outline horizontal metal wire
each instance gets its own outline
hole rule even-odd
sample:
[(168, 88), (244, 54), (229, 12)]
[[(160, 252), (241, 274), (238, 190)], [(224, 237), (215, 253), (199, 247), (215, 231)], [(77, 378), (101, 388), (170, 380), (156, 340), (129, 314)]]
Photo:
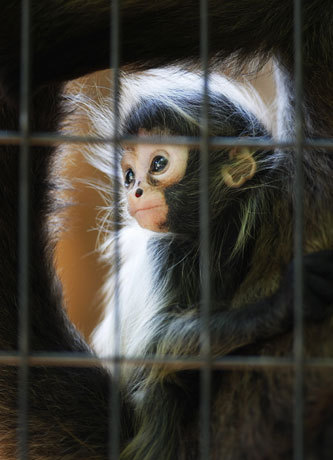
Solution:
[[(199, 369), (206, 364), (206, 360), (199, 357), (187, 357), (177, 358), (168, 356), (158, 357), (154, 356), (136, 357), (125, 357), (121, 356), (117, 357), (112, 356), (100, 358), (84, 353), (53, 353), (34, 353), (27, 356), (28, 364), (32, 367), (46, 366), (53, 367), (80, 367), (84, 368), (99, 367), (116, 363), (138, 366), (136, 365), (151, 367), (158, 364), (164, 364), (171, 368), (175, 369), (179, 368), (186, 369)], [(264, 368), (268, 367), (279, 368), (292, 368), (294, 365), (294, 359), (290, 357), (258, 356), (227, 356), (222, 358), (211, 359), (212, 369), (244, 368)], [(305, 368), (314, 368), (333, 369), (333, 358), (309, 358), (304, 361)], [(18, 367), (21, 363), (21, 354), (14, 352), (0, 353), (0, 366), (11, 366)]]
[[(141, 136), (119, 136), (118, 138), (112, 137), (84, 136), (71, 136), (48, 133), (31, 133), (29, 140), (29, 145), (41, 146), (67, 144), (114, 144), (116, 141), (124, 144), (167, 144), (176, 145), (176, 144), (200, 147), (200, 137), (178, 136), (149, 136), (145, 137)], [(280, 142), (272, 139), (259, 137), (217, 137), (209, 137), (209, 147), (225, 147), (242, 146), (266, 148), (279, 148), (283, 149), (295, 147), (295, 140), (291, 139)], [(312, 139), (306, 138), (303, 144), (303, 148), (315, 148), (329, 150), (333, 150), (333, 139)], [(0, 145), (19, 145), (22, 141), (22, 137), (19, 133), (12, 131), (0, 131)]]

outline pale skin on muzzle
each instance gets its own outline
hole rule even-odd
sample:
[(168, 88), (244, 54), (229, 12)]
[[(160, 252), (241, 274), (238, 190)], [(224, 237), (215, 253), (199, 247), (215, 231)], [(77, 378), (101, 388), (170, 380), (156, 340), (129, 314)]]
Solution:
[(129, 214), (134, 217), (141, 227), (157, 232), (168, 232), (167, 220), (168, 208), (165, 199), (164, 192), (165, 188), (178, 182), (184, 177), (189, 153), (188, 146), (161, 144), (139, 144), (133, 147), (125, 149), (121, 164), (124, 178), (124, 184), (127, 191), (128, 207)]

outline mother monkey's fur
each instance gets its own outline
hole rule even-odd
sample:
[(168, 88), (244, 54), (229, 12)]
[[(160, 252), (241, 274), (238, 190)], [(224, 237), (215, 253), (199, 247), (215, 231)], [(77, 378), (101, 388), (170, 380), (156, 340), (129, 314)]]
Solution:
[[(31, 127), (32, 131), (53, 131), (57, 129), (61, 114), (61, 82), (109, 66), (109, 2), (104, 0), (91, 2), (51, 0), (46, 1), (32, 1), (32, 30), (33, 46)], [(101, 369), (81, 369), (31, 368), (29, 385), (29, 457), (35, 459), (99, 459), (107, 457), (109, 375)], [(218, 458), (285, 458), (291, 455), (291, 371), (226, 372), (215, 380), (220, 389), (215, 403), (212, 456)], [(278, 65), (279, 134), (284, 137), (293, 131), (293, 76), (292, 3), (288, 0), (226, 0), (210, 2), (210, 54), (221, 63), (232, 58), (235, 68), (239, 68), (256, 56), (261, 62), (272, 56)], [(54, 149), (47, 147), (33, 147), (31, 157), (32, 198), (31, 220), (33, 239), (31, 243), (31, 349), (35, 351), (88, 351), (87, 346), (73, 329), (61, 310), (62, 298), (49, 257), (52, 249), (45, 231), (45, 217), (50, 210), (50, 193), (53, 184), (47, 180)], [(199, 10), (197, 1), (173, 1), (164, 2), (124, 1), (121, 8), (122, 28), (121, 64), (130, 68), (141, 69), (175, 61), (197, 59), (199, 52)], [(304, 0), (304, 106), (306, 113), (306, 135), (313, 137), (332, 137), (333, 76), (332, 41), (333, 6), (330, 0)], [(2, 301), (0, 332), (0, 349), (15, 350), (17, 346), (17, 198), (18, 194), (17, 147), (4, 144), (1, 148), (0, 189), (1, 210), (0, 243), (2, 260), (0, 278)], [(17, 130), (19, 110), (20, 1), (1, 1), (3, 22), (0, 31), (0, 92), (1, 96), (0, 125), (2, 130)], [(332, 372), (323, 370), (307, 373), (306, 436), (306, 455), (312, 458), (329, 458), (332, 416)], [(321, 234), (322, 222), (331, 227), (331, 213), (332, 191), (328, 184), (332, 173), (332, 159), (326, 150), (306, 151), (305, 165), (316, 172), (316, 179), (310, 178), (306, 185), (315, 192), (307, 205), (313, 214), (307, 227), (317, 249), (332, 248), (332, 241)], [(16, 371), (12, 368), (3, 368), (0, 377), (0, 453), (2, 458), (13, 459), (16, 452), (17, 388)], [(308, 354), (312, 356), (330, 356), (333, 347), (329, 322), (308, 328), (306, 340)], [(291, 335), (284, 336), (249, 349), (245, 353), (282, 355), (290, 351)], [(131, 407), (121, 396), (121, 446), (125, 445), (133, 434)], [(184, 427), (183, 448), (184, 458), (197, 458), (195, 432), (189, 424)], [(289, 152), (290, 165), (293, 169), (293, 153)]]

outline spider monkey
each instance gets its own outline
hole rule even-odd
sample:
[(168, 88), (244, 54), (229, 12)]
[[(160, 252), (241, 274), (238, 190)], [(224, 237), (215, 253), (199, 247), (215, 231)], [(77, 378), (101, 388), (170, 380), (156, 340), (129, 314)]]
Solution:
[[(121, 163), (124, 203), (124, 224), (119, 234), (120, 253), (123, 261), (117, 280), (113, 280), (112, 262), (106, 289), (107, 298), (105, 316), (95, 332), (93, 343), (100, 356), (114, 352), (114, 340), (109, 331), (115, 330), (115, 283), (120, 281), (119, 310), (121, 353), (126, 356), (197, 357), (200, 351), (200, 263), (199, 214), (200, 192), (199, 188), (200, 150), (181, 145), (145, 143), (145, 138), (169, 135), (195, 137), (200, 135), (201, 92), (201, 76), (170, 68), (136, 78), (132, 90), (130, 81), (126, 90), (139, 92), (136, 103), (129, 106), (122, 122), (122, 135), (142, 136), (142, 144), (125, 145), (119, 158), (109, 158), (109, 178), (114, 173), (114, 160)], [(212, 148), (209, 154), (209, 178), (211, 309), (210, 325), (212, 358), (218, 358), (230, 353), (243, 353), (243, 347), (285, 332), (292, 323), (292, 299), (289, 270), (275, 293), (278, 281), (292, 255), (292, 207), (288, 188), (290, 177), (284, 169), (290, 152), (235, 147), (231, 149)], [(183, 370), (180, 364), (176, 371), (168, 365), (158, 364), (149, 369), (125, 366), (124, 385), (134, 403), (138, 434), (124, 451), (123, 458), (178, 458), (189, 422), (193, 431), (198, 430), (193, 421), (197, 419), (198, 372), (190, 371), (191, 365), (187, 363)], [(255, 102), (220, 75), (211, 74), (209, 96), (209, 135), (214, 136), (245, 136), (268, 137), (268, 132), (250, 109)], [(314, 299), (310, 288), (318, 289), (316, 269), (310, 266), (318, 256), (331, 258), (330, 252), (312, 254), (309, 259), (305, 314), (314, 320), (314, 312), (306, 307), (307, 303), (314, 306), (320, 319), (319, 298)], [(111, 117), (106, 105), (101, 109), (100, 120), (95, 109), (92, 121), (100, 135), (104, 120)], [(112, 241), (107, 227), (104, 260), (112, 260)], [(93, 156), (94, 165), (100, 162), (104, 172), (108, 164), (102, 150), (98, 149)], [(330, 302), (331, 286), (320, 286), (324, 310)], [(268, 245), (270, 255), (257, 260), (255, 255), (265, 253)], [(125, 100), (134, 98), (125, 93)], [(330, 236), (330, 227), (323, 232)], [(219, 380), (219, 372), (213, 377)]]
[[(32, 1), (32, 61), (30, 131), (55, 131), (59, 125), (63, 111), (61, 100), (63, 82), (92, 71), (108, 67), (109, 1), (97, 0), (92, 3), (54, 0), (47, 3)], [(79, 458), (95, 459), (107, 457), (109, 374), (102, 369), (54, 368), (31, 368), (29, 384), (29, 456), (34, 459)], [(227, 458), (255, 457), (262, 458), (287, 458), (292, 451), (290, 413), (292, 372), (260, 371), (232, 371), (217, 376), (212, 427), (213, 435), (212, 456)], [(262, 62), (269, 57), (275, 58), (279, 76), (279, 136), (289, 135), (293, 129), (293, 82), (292, 3), (286, 0), (244, 0), (238, 1), (209, 2), (210, 41), (209, 53), (219, 65), (232, 58), (236, 70), (255, 57)], [(32, 200), (30, 258), (31, 350), (89, 352), (88, 348), (63, 313), (61, 291), (50, 260), (53, 248), (45, 227), (45, 219), (52, 209), (55, 185), (50, 179), (49, 172), (55, 152), (53, 147), (32, 146), (30, 167)], [(199, 54), (199, 7), (194, 1), (156, 3), (140, 1), (122, 1), (121, 11), (122, 35), (120, 64), (128, 69), (141, 69), (183, 60), (189, 62), (197, 59)], [(329, 0), (307, 0), (304, 5), (304, 106), (306, 135), (332, 137), (332, 39), (329, 33), (333, 16), (333, 6)], [(3, 144), (1, 150), (0, 188), (2, 205), (0, 235), (2, 260), (0, 290), (2, 297), (0, 336), (0, 349), (15, 350), (17, 346), (17, 290), (16, 281), (18, 270), (17, 239), (18, 149), (15, 145)], [(3, 19), (0, 35), (0, 127), (6, 131), (17, 131), (19, 116), (20, 46), (20, 1), (13, 1), (1, 3)], [(332, 235), (321, 227), (324, 221), (331, 228), (331, 189), (329, 185), (332, 169), (332, 157), (323, 149), (308, 149), (304, 158), (307, 174), (305, 184), (307, 191), (306, 250), (332, 248)], [(332, 421), (331, 372), (317, 371), (307, 373), (306, 400), (306, 453), (313, 458), (329, 458), (329, 429)], [(16, 458), (17, 377), (14, 368), (3, 367), (0, 378), (0, 401), (1, 457), (7, 459)], [(308, 327), (307, 351), (309, 355), (329, 356), (332, 348), (329, 322)], [(245, 348), (245, 353), (283, 355), (290, 351), (290, 334)], [(126, 395), (121, 392), (121, 444), (123, 448), (133, 437), (133, 407)], [(178, 454), (186, 458), (197, 458), (195, 427), (188, 423), (183, 426), (184, 439)], [(292, 179), (295, 157), (291, 150), (285, 153), (285, 166), (289, 179), (289, 194), (293, 197)], [(330, 272), (330, 259), (324, 256), (324, 274)], [(255, 262), (260, 261), (265, 254), (257, 252)]]

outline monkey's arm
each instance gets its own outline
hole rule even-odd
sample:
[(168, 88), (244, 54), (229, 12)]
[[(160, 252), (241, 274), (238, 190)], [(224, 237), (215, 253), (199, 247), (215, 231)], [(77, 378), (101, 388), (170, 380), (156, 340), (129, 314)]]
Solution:
[[(67, 457), (73, 459), (107, 459), (109, 423), (108, 405), (111, 383), (109, 374), (101, 368), (65, 368), (44, 366), (29, 368), (28, 385), (29, 410), (28, 415), (29, 457), (38, 460), (55, 460)], [(91, 352), (64, 312), (61, 288), (54, 271), (52, 259), (54, 245), (46, 231), (47, 216), (54, 205), (49, 193), (55, 188), (49, 177), (49, 170), (55, 149), (48, 147), (30, 147), (30, 172), (31, 183), (30, 192), (31, 206), (29, 210), (30, 221), (29, 296), (30, 318), (29, 349), (31, 353), (43, 351), (85, 353), (92, 357)], [(18, 251), (19, 168), (18, 147), (1, 144), (0, 149), (0, 298), (0, 354), (4, 351), (16, 352), (18, 348), (19, 300), (18, 279), (21, 262)], [(17, 368), (0, 364), (0, 459), (13, 460), (17, 458), (18, 387)], [(33, 102), (33, 126), (47, 130), (54, 129), (59, 108), (55, 88), (45, 88)], [(1, 100), (0, 113), (1, 127), (10, 130), (17, 128), (17, 112)], [(120, 428), (122, 440), (127, 436), (127, 408), (121, 402), (121, 415)]]
[[(287, 271), (277, 292), (270, 297), (258, 302), (236, 309), (212, 312), (209, 321), (209, 327), (211, 342), (211, 353), (213, 358), (222, 357), (241, 347), (288, 332), (292, 328), (294, 321), (293, 292), (293, 265), (291, 264)], [(304, 256), (304, 321), (320, 321), (332, 314), (333, 298), (333, 251), (324, 251)], [(200, 342), (201, 320), (197, 310), (172, 314), (165, 313), (165, 317), (158, 321), (158, 332), (153, 339), (156, 356), (185, 357), (192, 357), (199, 356), (200, 350)], [(171, 367), (157, 365), (157, 372), (161, 377), (173, 372)]]
[[(44, 367), (29, 367), (28, 378), (28, 430), (29, 448), (28, 457), (35, 460), (82, 459), (102, 459), (108, 456), (109, 420), (111, 415), (108, 411), (111, 385), (110, 375), (102, 368)], [(90, 349), (70, 322), (63, 309), (64, 305), (60, 284), (54, 272), (53, 261), (54, 243), (47, 232), (48, 215), (56, 208), (57, 188), (50, 176), (55, 150), (53, 146), (43, 147), (29, 146), (30, 189), (29, 225), (29, 352), (72, 352), (92, 356)], [(19, 326), (19, 291), (18, 280), (22, 262), (19, 256), (19, 194), (21, 179), (19, 173), (19, 147), (3, 140), (0, 145), (0, 296), (0, 352), (16, 352), (18, 348)], [(0, 31), (0, 129), (9, 132), (18, 130), (19, 110), (18, 84), (19, 80), (18, 57), (20, 34), (19, 1), (1, 2), (4, 26)], [(50, 46), (47, 37), (50, 22), (42, 23), (43, 12), (47, 11), (47, 2), (34, 2), (35, 15), (40, 21), (34, 28), (34, 50), (35, 66), (33, 70), (33, 79), (30, 118), (30, 131), (55, 132), (62, 114), (61, 101), (61, 84), (41, 85), (46, 82), (43, 73), (39, 77), (35, 72), (43, 66), (47, 67), (52, 60), (51, 54), (44, 62), (40, 62)], [(10, 460), (18, 458), (17, 432), (18, 425), (18, 375), (17, 368), (0, 364), (0, 458)], [(127, 437), (128, 408), (120, 396), (120, 445)], [(60, 60), (67, 57), (59, 54), (57, 80), (65, 80), (72, 65)], [(71, 40), (60, 18), (53, 17), (63, 46)], [(84, 49), (77, 52), (81, 56), (85, 54)], [(58, 2), (62, 6), (68, 2)], [(39, 39), (47, 40), (39, 43)]]
[[(48, 82), (70, 79), (94, 70), (109, 67), (110, 15), (108, 0), (95, 0), (91, 2), (80, 0), (32, 0), (32, 25), (33, 87)], [(288, 86), (292, 86), (293, 62), (293, 1), (287, 0), (208, 0), (209, 44), (209, 55), (217, 58), (220, 63), (231, 56), (237, 60), (236, 68), (240, 68), (253, 57), (258, 57), (261, 61), (274, 56), (290, 74)], [(120, 23), (121, 27), (120, 64), (139, 69), (199, 58), (200, 9), (197, 0), (173, 0), (157, 2), (146, 0), (125, 0), (120, 3)], [(328, 125), (332, 129), (330, 113), (333, 99), (332, 38), (329, 33), (333, 19), (333, 3), (329, 0), (304, 0), (303, 5), (303, 37), (305, 105), (312, 109), (309, 114), (315, 113), (312, 122), (321, 129)], [(0, 33), (0, 78), (7, 94), (13, 94), (19, 81), (20, 31), (20, 0), (0, 0), (3, 21)], [(313, 87), (317, 90), (313, 96)]]
[[(60, 79), (69, 78), (110, 65), (108, 45), (110, 41), (110, 2), (106, 0), (95, 0), (91, 3), (80, 0), (31, 0), (33, 52), (35, 69), (39, 71), (35, 78), (36, 82)], [(123, 0), (120, 4), (120, 23), (121, 27), (120, 64), (148, 67), (200, 57), (200, 9), (196, 0), (172, 0), (155, 3), (148, 0)], [(243, 63), (254, 56), (264, 57), (281, 54), (281, 58), (290, 64), (293, 54), (293, 3), (288, 0), (240, 0), (236, 3), (232, 0), (208, 0), (209, 52), (211, 57), (217, 56), (221, 60), (236, 53)], [(10, 73), (18, 69), (18, 62), (20, 51), (20, 24), (21, 2), (17, 0), (9, 1), (1, 0), (0, 5), (4, 20), (0, 38), (1, 55), (6, 58), (4, 63)], [(305, 0), (304, 5), (304, 28), (324, 33), (323, 21), (329, 21), (333, 11), (330, 0)], [(319, 34), (316, 49), (320, 51), (323, 45)], [(305, 48), (306, 59), (311, 49)], [(324, 7), (326, 15), (323, 19), (321, 13)]]

